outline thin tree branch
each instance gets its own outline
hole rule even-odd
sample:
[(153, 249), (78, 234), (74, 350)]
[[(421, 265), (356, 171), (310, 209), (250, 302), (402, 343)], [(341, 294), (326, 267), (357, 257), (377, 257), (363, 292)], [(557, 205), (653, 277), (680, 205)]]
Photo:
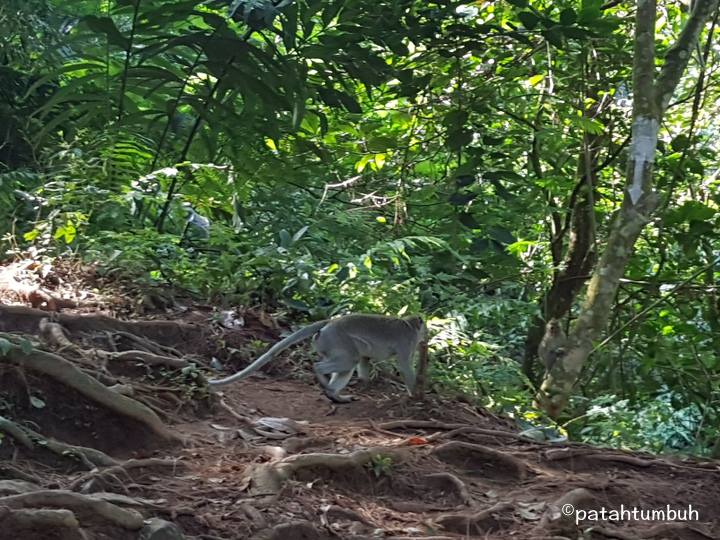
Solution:
[[(691, 48), (697, 44), (700, 32), (706, 21), (712, 12), (717, 9), (718, 0), (697, 0), (690, 16), (675, 44), (668, 50), (663, 67), (657, 81), (656, 106), (661, 113), (666, 109), (683, 73), (686, 68), (690, 58)], [(655, 8), (654, 2), (645, 2), (648, 4), (653, 3), (653, 12)]]

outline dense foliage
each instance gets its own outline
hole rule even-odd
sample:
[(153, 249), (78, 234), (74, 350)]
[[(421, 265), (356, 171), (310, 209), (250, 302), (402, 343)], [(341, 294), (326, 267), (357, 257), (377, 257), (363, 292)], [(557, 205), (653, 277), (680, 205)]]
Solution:
[[(621, 2), (508, 0), (504, 2), (312, 0), (188, 0), (4, 0), (0, 6), (0, 209), (4, 252), (49, 257), (72, 252), (102, 262), (105, 268), (168, 283), (227, 304), (263, 303), (317, 316), (347, 311), (424, 312), (433, 318), (435, 379), (527, 420), (536, 420), (530, 401), (540, 371), (534, 353), (543, 319), (554, 315), (571, 322), (622, 197), (630, 137), (633, 7)], [(719, 450), (720, 348), (717, 146), (715, 119), (718, 107), (716, 21), (705, 30), (661, 127), (654, 177), (661, 202), (656, 217), (644, 230), (623, 279), (604, 342), (598, 343), (565, 419), (572, 436), (606, 444), (706, 453)], [(656, 46), (661, 56), (670, 47), (688, 16), (685, 4), (666, 2), (659, 9)]]

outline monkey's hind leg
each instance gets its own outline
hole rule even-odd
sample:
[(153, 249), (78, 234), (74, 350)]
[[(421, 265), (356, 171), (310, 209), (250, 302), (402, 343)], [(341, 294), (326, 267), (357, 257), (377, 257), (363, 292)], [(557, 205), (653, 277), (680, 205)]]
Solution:
[(329, 383), (325, 391), (326, 396), (332, 401), (336, 403), (349, 403), (353, 401), (353, 397), (341, 395), (339, 393), (349, 382), (355, 369), (344, 372), (333, 373)]
[[(351, 354), (344, 353), (341, 351), (322, 352), (318, 350), (320, 358), (314, 365), (314, 369), (319, 383), (323, 387), (328, 398), (337, 403), (347, 403), (352, 401), (352, 397), (339, 395), (339, 393), (349, 382), (355, 370), (357, 362)], [(327, 382), (326, 376), (332, 374), (329, 382)]]
[(370, 380), (370, 364), (368, 358), (362, 357), (358, 363), (357, 368), (358, 377), (363, 384), (367, 384)]

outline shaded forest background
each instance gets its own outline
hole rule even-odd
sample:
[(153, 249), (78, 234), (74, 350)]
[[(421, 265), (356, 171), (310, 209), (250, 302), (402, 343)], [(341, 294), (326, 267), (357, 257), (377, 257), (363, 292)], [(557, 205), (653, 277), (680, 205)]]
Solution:
[[(98, 262), (103, 273), (130, 276), (150, 288), (168, 285), (221, 306), (255, 305), (297, 317), (320, 318), (350, 311), (426, 314), (433, 331), (431, 381), (515, 417), (523, 425), (549, 422), (531, 403), (544, 371), (535, 355), (547, 320), (556, 319), (571, 330), (626, 192), (625, 172), (632, 148), (635, 4), (628, 2), (510, 0), (506, 2), (316, 1), (4, 0), (0, 6), (0, 228), (4, 256), (47, 260), (65, 255)], [(604, 445), (719, 455), (720, 325), (718, 282), (720, 184), (717, 178), (718, 52), (716, 2), (697, 41), (688, 45), (687, 65), (660, 124), (653, 169), (658, 206), (641, 232), (614, 297), (610, 318), (575, 384), (559, 426), (573, 438)], [(662, 2), (656, 8), (655, 37), (658, 70), (691, 16), (685, 2)]]

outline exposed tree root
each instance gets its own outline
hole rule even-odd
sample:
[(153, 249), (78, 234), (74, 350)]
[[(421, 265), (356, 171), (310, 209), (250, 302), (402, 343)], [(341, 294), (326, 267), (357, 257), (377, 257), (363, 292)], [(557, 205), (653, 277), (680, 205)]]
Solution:
[(329, 540), (336, 537), (327, 533), (319, 531), (313, 524), (307, 521), (295, 521), (297, 522), (284, 523), (262, 531), (253, 536), (253, 540)]
[(480, 435), (490, 437), (512, 439), (530, 443), (530, 439), (519, 434), (507, 431), (498, 430), (492, 429), (480, 428), (473, 426), (464, 426), (450, 431), (437, 433), (433, 436), (428, 437), (428, 440), (438, 440), (451, 439), (461, 435)]
[(119, 352), (111, 352), (99, 350), (92, 351), (100, 358), (106, 361), (140, 361), (149, 365), (160, 365), (170, 367), (176, 369), (181, 369), (190, 365), (185, 359), (161, 355), (138, 350), (131, 350)]
[(61, 325), (50, 321), (47, 317), (40, 320), (39, 325), (40, 337), (48, 344), (53, 347), (64, 349), (78, 349), (67, 337)]
[(385, 540), (458, 540), (457, 537), (443, 536), (390, 536), (385, 538)]
[(397, 448), (378, 447), (369, 449), (359, 450), (350, 454), (315, 453), (294, 455), (275, 462), (252, 465), (249, 472), (250, 488), (254, 494), (277, 494), (282, 488), (284, 483), (300, 470), (305, 468), (320, 467), (336, 470), (351, 469), (361, 467), (378, 457), (387, 457), (394, 458), (405, 455), (405, 452)]
[(19, 509), (13, 510), (6, 507), (0, 506), (0, 526), (3, 530), (12, 529), (35, 529), (39, 530), (74, 529), (79, 529), (79, 523), (76, 517), (72, 511), (64, 509)]
[(83, 475), (74, 480), (70, 485), (70, 490), (75, 491), (79, 490), (85, 493), (96, 491), (99, 483), (106, 489), (105, 480), (109, 478), (116, 478), (120, 475), (130, 479), (130, 475), (128, 471), (132, 469), (158, 467), (170, 467), (175, 468), (179, 466), (179, 462), (175, 460), (169, 460), (153, 458), (147, 459), (133, 459), (102, 469), (97, 469)]
[(554, 501), (548, 504), (548, 507), (539, 523), (535, 529), (535, 534), (547, 533), (560, 534), (566, 534), (573, 537), (576, 536), (577, 530), (574, 514), (568, 515), (563, 514), (562, 509), (564, 505), (572, 505), (573, 508), (582, 508), (593, 507), (596, 502), (595, 496), (588, 490), (584, 488), (576, 488), (564, 494)]
[(667, 538), (705, 538), (709, 540), (716, 540), (718, 537), (699, 528), (687, 523), (681, 523), (673, 522), (671, 523), (659, 523), (647, 529), (638, 531), (632, 534), (624, 532), (615, 528), (605, 527), (593, 527), (592, 531), (603, 535), (609, 538), (624, 540), (649, 540), (656, 539), (661, 540)]
[(139, 361), (149, 365), (159, 365), (181, 370), (191, 364), (183, 358), (174, 357), (143, 350), (107, 351), (100, 349), (82, 349), (68, 339), (62, 326), (56, 322), (52, 322), (47, 319), (42, 319), (39, 324), (40, 334), (44, 341), (50, 345), (65, 350), (69, 349), (75, 351), (84, 358), (96, 357), (103, 361), (103, 367), (109, 361)]
[(176, 440), (177, 436), (169, 430), (155, 413), (137, 401), (112, 391), (92, 377), (84, 373), (70, 362), (55, 354), (38, 350), (34, 350), (28, 354), (14, 346), (7, 354), (0, 359), (0, 363), (9, 362), (44, 374), (76, 390), (82, 394), (116, 413), (133, 419), (143, 424), (158, 435), (167, 440)]
[(28, 450), (33, 450), (35, 447), (32, 440), (21, 427), (8, 419), (4, 417), (0, 416), (0, 431), (4, 432), (11, 436), (19, 443)]
[[(206, 331), (203, 327), (180, 322), (160, 320), (138, 321), (124, 321), (101, 315), (81, 315), (58, 313), (55, 320), (71, 333), (94, 332), (126, 332), (132, 335), (141, 336), (162, 344), (171, 345), (183, 342), (202, 341)], [(0, 332), (20, 332), (28, 334), (32, 334), (36, 332), (41, 319), (47, 317), (47, 313), (40, 310), (18, 306), (0, 305)]]
[(715, 462), (690, 464), (680, 463), (676, 463), (660, 458), (653, 458), (647, 459), (631, 455), (623, 454), (616, 452), (599, 452), (595, 449), (575, 448), (559, 448), (549, 450), (544, 453), (545, 457), (550, 461), (558, 461), (567, 459), (580, 458), (588, 460), (609, 461), (622, 463), (642, 468), (646, 468), (656, 465), (666, 466), (671, 468), (692, 470), (699, 471), (709, 471), (720, 472), (720, 468)]
[(326, 522), (343, 520), (346, 521), (355, 521), (366, 525), (375, 526), (375, 525), (355, 511), (336, 505), (329, 505), (323, 509), (323, 516)]
[(0, 463), (0, 475), (1, 475), (7, 478), (12, 478), (36, 484), (40, 484), (41, 482), (40, 478), (26, 472), (24, 472), (19, 469), (18, 468), (8, 464)]
[(106, 330), (106, 333), (109, 337), (110, 346), (116, 350), (115, 345), (115, 337), (124, 338), (135, 344), (135, 347), (148, 352), (162, 356), (173, 356), (178, 357), (182, 356), (175, 348), (157, 343), (147, 338), (126, 331), (119, 330), (112, 332)]
[(397, 511), (405, 513), (424, 514), (439, 512), (445, 512), (450, 509), (446, 506), (442, 506), (442, 505), (410, 501), (393, 501), (389, 503), (390, 507)]
[(93, 448), (71, 445), (46, 437), (28, 428), (15, 423), (3, 417), (0, 417), (0, 431), (7, 433), (17, 440), (27, 449), (31, 451), (40, 446), (52, 452), (61, 456), (67, 456), (69, 455), (77, 457), (87, 468), (92, 469), (96, 466), (109, 466), (117, 463), (114, 459), (102, 452)]
[(481, 428), (466, 424), (447, 423), (438, 421), (406, 420), (398, 420), (379, 424), (374, 427), (384, 430), (412, 429), (433, 430), (438, 430), (443, 431), (427, 437), (429, 441), (433, 440), (450, 439), (459, 435), (470, 434), (476, 434), (497, 437), (501, 437), (524, 441), (525, 442), (531, 441), (531, 439), (509, 431)]
[(234, 408), (228, 404), (224, 398), (219, 400), (219, 405), (225, 410), (234, 418), (246, 424), (252, 423), (252, 418), (237, 412)]
[(462, 503), (468, 505), (472, 502), (472, 498), (464, 482), (454, 475), (450, 473), (443, 472), (428, 475), (425, 477), (431, 486), (437, 486), (441, 489), (449, 486), (451, 491), (455, 492)]
[(37, 490), (40, 487), (36, 484), (31, 482), (14, 480), (0, 480), (0, 496), (24, 493)]
[(457, 441), (452, 441), (433, 448), (432, 453), (442, 460), (468, 470), (475, 475), (486, 473), (490, 477), (509, 477), (519, 480), (525, 479), (528, 474), (528, 469), (524, 462), (510, 455), (476, 444)]
[(470, 536), (483, 534), (501, 529), (505, 524), (509, 524), (513, 519), (512, 513), (514, 509), (514, 504), (507, 502), (500, 502), (487, 509), (474, 513), (446, 514), (436, 519), (436, 522), (446, 530)]
[(591, 450), (579, 448), (563, 448), (549, 450), (545, 453), (545, 457), (550, 461), (557, 461), (569, 459), (574, 459), (578, 458), (603, 461), (614, 461), (624, 463), (635, 466), (645, 468), (650, 467), (656, 460), (652, 459), (648, 460), (628, 455), (616, 453), (599, 453), (595, 450)]
[(0, 508), (5, 507), (12, 509), (18, 509), (32, 507), (66, 508), (76, 513), (83, 513), (87, 515), (100, 517), (113, 524), (129, 530), (137, 530), (143, 526), (143, 516), (137, 511), (124, 509), (104, 501), (95, 499), (90, 496), (64, 490), (41, 490), (33, 492), (0, 497)]
[(421, 429), (444, 430), (453, 430), (470, 427), (468, 424), (462, 424), (448, 423), (436, 421), (432, 421), (410, 420), (401, 420), (385, 422), (377, 425), (380, 429), (390, 430), (399, 429)]

